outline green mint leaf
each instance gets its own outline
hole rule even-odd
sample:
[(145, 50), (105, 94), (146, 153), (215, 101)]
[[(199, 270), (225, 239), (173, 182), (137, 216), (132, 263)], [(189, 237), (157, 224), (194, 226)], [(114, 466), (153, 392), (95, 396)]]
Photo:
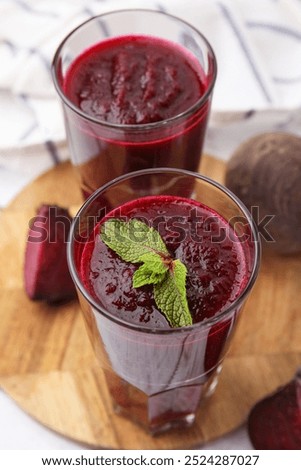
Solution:
[(154, 298), (157, 306), (166, 317), (172, 327), (179, 327), (192, 325), (192, 318), (189, 309), (186, 294), (186, 280), (187, 270), (184, 264), (178, 259), (173, 260), (170, 255), (159, 233), (153, 228), (142, 222), (137, 219), (132, 219), (127, 222), (120, 219), (109, 219), (102, 225), (100, 236), (103, 242), (125, 261), (133, 263), (142, 263), (135, 272), (133, 276), (133, 287), (138, 288), (148, 284), (154, 284)]
[(143, 263), (135, 272), (133, 276), (133, 287), (137, 288), (147, 284), (155, 284), (162, 281), (166, 272), (168, 269), (168, 265), (164, 258), (156, 253), (152, 252), (141, 256), (141, 260)]
[(192, 318), (189, 309), (186, 294), (186, 280), (187, 270), (185, 266), (179, 259), (172, 261), (172, 266), (165, 274), (163, 281), (155, 284), (154, 287), (154, 295), (155, 301), (158, 307), (166, 317), (172, 327), (179, 327), (192, 325)]
[(141, 262), (141, 257), (148, 253), (155, 253), (169, 256), (168, 251), (158, 231), (137, 219), (132, 219), (127, 222), (117, 219), (108, 219), (102, 227), (100, 236), (104, 243), (119, 255), (123, 260), (134, 263)]
[(156, 284), (164, 279), (165, 275), (165, 273), (159, 273), (149, 270), (147, 264), (142, 264), (144, 265), (140, 266), (133, 276), (133, 287), (136, 288), (142, 287), (143, 285), (152, 284)]

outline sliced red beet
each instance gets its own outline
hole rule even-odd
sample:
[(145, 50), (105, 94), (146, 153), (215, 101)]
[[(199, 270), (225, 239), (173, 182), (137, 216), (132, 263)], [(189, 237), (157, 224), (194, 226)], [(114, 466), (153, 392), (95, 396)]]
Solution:
[(255, 405), (252, 409), (248, 418), (248, 430), (251, 441), (255, 449), (262, 450), (301, 450), (301, 369), (299, 369), (292, 381), (276, 390), (274, 393), (266, 397)]
[(68, 269), (66, 249), (68, 236), (72, 220), (68, 210), (55, 205), (50, 206), (45, 204), (39, 208), (36, 215), (31, 221), (27, 241), (25, 256), (24, 274), (25, 280), (25, 289), (30, 299), (35, 300), (44, 300), (50, 302), (56, 302), (69, 299), (75, 296), (76, 291)]

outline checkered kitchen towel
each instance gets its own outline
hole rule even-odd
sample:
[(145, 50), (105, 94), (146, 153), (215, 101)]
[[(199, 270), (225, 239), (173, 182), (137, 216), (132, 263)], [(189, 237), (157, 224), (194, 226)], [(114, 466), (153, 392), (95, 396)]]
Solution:
[(301, 133), (301, 0), (0, 0), (0, 205), (5, 205), (14, 194), (33, 177), (68, 157), (61, 107), (52, 84), (50, 72), (52, 58), (59, 43), (73, 28), (90, 17), (108, 11), (124, 8), (149, 8), (163, 10), (187, 20), (199, 29), (210, 41), (216, 53), (218, 64), (218, 77), (214, 96), (212, 113), (204, 150), (226, 159), (240, 141), (255, 133), (273, 129)]

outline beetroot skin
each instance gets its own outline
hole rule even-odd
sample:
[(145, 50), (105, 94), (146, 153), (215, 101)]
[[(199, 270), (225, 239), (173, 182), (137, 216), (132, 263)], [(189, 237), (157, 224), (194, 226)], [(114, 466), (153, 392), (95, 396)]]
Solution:
[(24, 272), (25, 289), (30, 299), (35, 300), (44, 300), (48, 302), (56, 302), (73, 298), (75, 295), (76, 291), (68, 269), (66, 252), (67, 240), (72, 220), (68, 210), (55, 205), (50, 206), (45, 204), (38, 209), (35, 217), (31, 221), (26, 246)]
[(255, 449), (262, 450), (301, 450), (301, 369), (299, 369), (292, 381), (281, 387), (272, 394), (266, 397), (255, 405), (252, 409), (248, 418), (248, 430), (251, 441)]

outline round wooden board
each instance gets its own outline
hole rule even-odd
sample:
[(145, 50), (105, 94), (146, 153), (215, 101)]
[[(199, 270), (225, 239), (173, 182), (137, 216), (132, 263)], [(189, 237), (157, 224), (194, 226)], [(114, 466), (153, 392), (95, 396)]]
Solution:
[[(225, 361), (217, 391), (200, 412), (195, 426), (184, 432), (176, 431), (153, 438), (139, 428), (113, 412), (103, 374), (97, 364), (91, 347), (88, 341), (77, 300), (58, 306), (50, 306), (42, 302), (31, 302), (25, 294), (23, 287), (23, 259), (29, 220), (34, 216), (36, 207), (41, 203), (54, 203), (69, 207), (74, 214), (81, 203), (81, 197), (71, 165), (67, 162), (44, 174), (23, 190), (9, 206), (0, 215), (1, 258), (0, 273), (1, 290), (0, 295), (1, 310), (0, 323), (0, 386), (28, 413), (53, 430), (92, 448), (152, 449), (194, 448), (209, 440), (216, 438), (234, 429), (244, 421), (252, 405), (262, 397), (290, 379), (301, 362), (301, 316), (299, 310), (299, 293), (301, 289), (301, 257), (281, 257), (270, 255), (264, 257), (258, 281), (247, 303), (230, 350)], [(222, 182), (226, 164), (206, 155), (202, 160), (201, 172)]]

